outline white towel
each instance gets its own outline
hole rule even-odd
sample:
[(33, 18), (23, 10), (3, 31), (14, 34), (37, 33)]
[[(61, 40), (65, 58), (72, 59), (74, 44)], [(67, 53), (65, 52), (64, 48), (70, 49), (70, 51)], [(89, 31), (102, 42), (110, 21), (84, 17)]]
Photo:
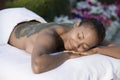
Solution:
[(0, 11), (0, 45), (2, 45), (7, 44), (11, 33), (14, 28), (17, 24), (25, 21), (36, 20), (42, 23), (46, 23), (46, 21), (44, 19), (33, 12), (25, 8), (7, 8), (9, 9), (4, 9)]
[(27, 53), (25, 51), (21, 50), (9, 45), (3, 45), (5, 46), (0, 46), (0, 80), (120, 80), (120, 61), (119, 59), (115, 59), (110, 57), (98, 54), (90, 55), (91, 56), (86, 56), (74, 59), (67, 60), (67, 61), (60, 66), (54, 69), (44, 73), (40, 74), (35, 74), (32, 72), (31, 63), (31, 56)]

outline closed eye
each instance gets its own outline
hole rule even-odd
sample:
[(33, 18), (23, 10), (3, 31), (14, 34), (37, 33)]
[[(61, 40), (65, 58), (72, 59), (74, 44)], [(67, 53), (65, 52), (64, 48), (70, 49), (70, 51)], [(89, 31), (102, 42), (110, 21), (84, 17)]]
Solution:
[(78, 36), (78, 39), (81, 40), (82, 38)]

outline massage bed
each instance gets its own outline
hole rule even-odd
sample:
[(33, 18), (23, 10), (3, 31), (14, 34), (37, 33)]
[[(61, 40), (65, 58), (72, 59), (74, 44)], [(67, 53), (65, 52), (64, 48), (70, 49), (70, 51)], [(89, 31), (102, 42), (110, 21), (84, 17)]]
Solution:
[[(12, 26), (16, 26), (18, 23), (31, 20), (35, 20), (34, 19), (43, 23), (46, 23), (46, 21), (41, 17), (36, 14), (25, 8), (13, 8), (9, 9), (3, 10), (0, 12), (0, 80), (120, 80), (120, 60), (108, 56), (102, 55), (98, 53), (89, 56), (85, 56), (73, 59), (70, 59), (66, 61), (61, 65), (58, 67), (49, 71), (39, 74), (34, 74), (31, 67), (31, 55), (26, 52), (23, 50), (21, 50), (8, 44), (7, 44), (11, 31), (15, 28)], [(21, 11), (20, 12), (22, 11), (22, 14), (24, 14), (24, 16), (19, 14), (17, 16), (17, 12)], [(16, 20), (11, 21), (14, 16)], [(8, 16), (9, 11), (13, 12)], [(57, 53), (58, 55), (59, 53), (59, 52)], [(57, 54), (56, 53), (52, 53), (55, 54)], [(32, 18), (31, 16), (32, 14)], [(9, 16), (9, 20), (8, 18)], [(8, 19), (5, 19), (6, 18)]]

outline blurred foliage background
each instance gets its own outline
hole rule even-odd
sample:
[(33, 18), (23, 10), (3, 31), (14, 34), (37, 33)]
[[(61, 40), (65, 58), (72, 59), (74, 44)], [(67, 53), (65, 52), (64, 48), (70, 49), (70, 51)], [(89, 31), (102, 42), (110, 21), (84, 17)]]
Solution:
[(6, 8), (17, 7), (25, 7), (33, 11), (44, 18), (45, 18), (45, 20), (49, 21), (47, 22), (53, 21), (54, 16), (60, 16), (61, 14), (65, 15), (69, 15), (70, 11), (69, 2), (69, 0), (7, 0), (5, 6)]
[[(81, 1), (86, 1), (84, 0), (0, 0), (0, 9), (6, 8), (19, 7), (25, 7), (33, 11), (44, 18), (46, 20), (49, 22), (53, 21), (54, 17), (56, 16), (60, 16), (61, 14), (64, 15), (70, 15), (70, 11), (71, 7), (74, 7), (76, 3), (76, 2)], [(117, 0), (97, 0), (103, 3), (105, 2), (110, 3), (112, 3)], [(119, 1), (120, 3), (120, 0), (118, 0)]]

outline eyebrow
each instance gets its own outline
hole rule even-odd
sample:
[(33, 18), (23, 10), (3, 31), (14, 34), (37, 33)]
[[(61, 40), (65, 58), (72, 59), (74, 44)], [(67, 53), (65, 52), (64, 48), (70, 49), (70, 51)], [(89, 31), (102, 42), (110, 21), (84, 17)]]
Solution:
[(82, 31), (82, 36), (84, 40), (84, 35)]

